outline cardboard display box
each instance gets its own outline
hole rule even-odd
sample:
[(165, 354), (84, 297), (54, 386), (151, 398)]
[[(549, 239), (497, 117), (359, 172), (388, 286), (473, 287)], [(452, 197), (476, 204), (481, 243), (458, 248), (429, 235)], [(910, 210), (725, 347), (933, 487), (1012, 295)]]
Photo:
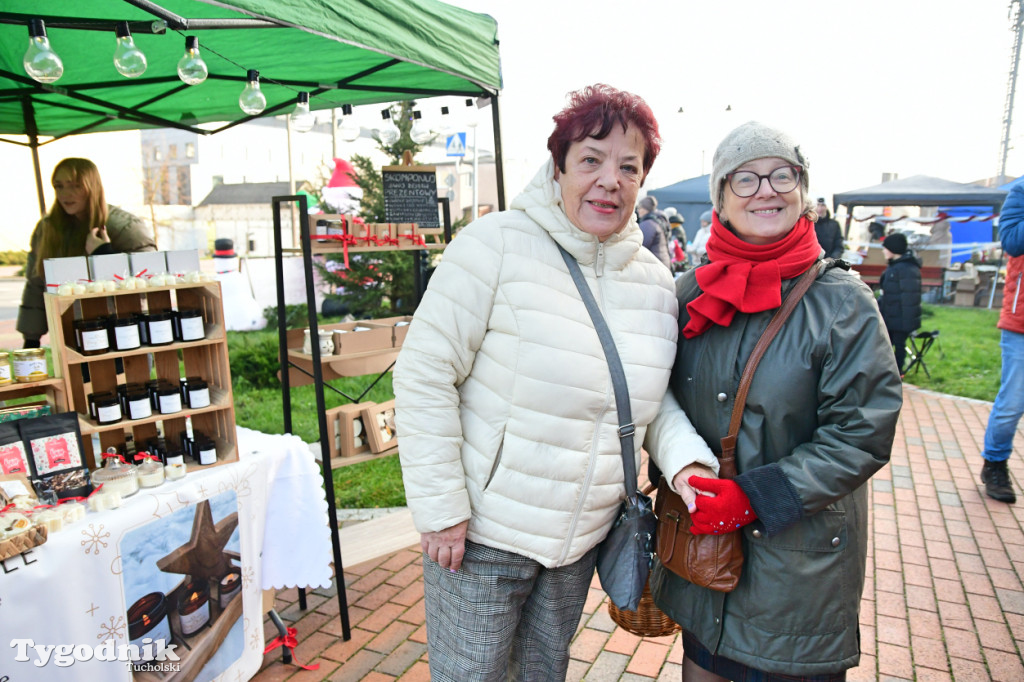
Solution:
[(49, 293), (55, 293), (57, 286), (66, 282), (84, 282), (90, 279), (87, 259), (83, 256), (78, 257), (72, 257), (45, 259), (43, 262), (44, 276)]
[(114, 280), (117, 278), (124, 278), (129, 276), (129, 261), (128, 254), (122, 253), (110, 253), (112, 254), (92, 255), (87, 257), (90, 274), (93, 281), (103, 281)]
[(340, 457), (350, 457), (370, 452), (370, 446), (367, 440), (367, 435), (362, 418), (362, 409), (374, 403), (361, 403), (357, 404), (347, 404), (328, 409), (326, 413), (328, 429), (328, 440), (331, 458)]

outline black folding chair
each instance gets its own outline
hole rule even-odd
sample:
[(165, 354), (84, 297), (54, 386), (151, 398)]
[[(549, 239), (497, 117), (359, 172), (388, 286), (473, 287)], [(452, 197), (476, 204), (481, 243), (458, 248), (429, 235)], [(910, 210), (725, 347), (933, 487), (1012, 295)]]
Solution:
[[(929, 350), (938, 342), (940, 330), (926, 331), (917, 330), (919, 331), (912, 332), (908, 338), (909, 345), (908, 352), (909, 362), (903, 374), (909, 374), (912, 370), (916, 373), (919, 367), (924, 370), (928, 378), (932, 379), (924, 359)], [(941, 348), (939, 344), (939, 352), (942, 353)]]

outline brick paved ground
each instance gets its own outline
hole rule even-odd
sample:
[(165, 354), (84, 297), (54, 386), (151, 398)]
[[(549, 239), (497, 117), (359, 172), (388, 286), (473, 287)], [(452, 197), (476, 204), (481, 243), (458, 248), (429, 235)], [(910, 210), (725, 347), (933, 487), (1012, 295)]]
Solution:
[[(979, 452), (990, 404), (924, 392), (908, 386), (891, 463), (870, 481), (872, 545), (868, 557), (868, 578), (862, 604), (861, 625), (863, 652), (860, 666), (850, 671), (849, 680), (992, 680), (1009, 682), (1024, 680), (1021, 651), (1024, 646), (1024, 503), (1012, 507), (986, 498), (977, 479)], [(428, 680), (419, 548), (413, 547), (345, 570), (353, 638), (342, 642), (337, 600), (331, 592), (311, 592), (306, 612), (299, 611), (294, 588), (277, 593), (276, 610), (298, 630), (297, 661), (320, 663), (320, 670), (311, 673), (280, 662), (280, 650), (266, 656), (256, 682), (322, 680), (379, 682)], [(606, 598), (595, 579), (572, 650), (569, 680), (638, 682), (680, 680), (682, 649), (678, 636), (642, 640), (617, 628), (607, 614)], [(1018, 437), (1015, 473), (1024, 477), (1024, 438)], [(268, 641), (277, 633), (268, 620), (265, 628)]]

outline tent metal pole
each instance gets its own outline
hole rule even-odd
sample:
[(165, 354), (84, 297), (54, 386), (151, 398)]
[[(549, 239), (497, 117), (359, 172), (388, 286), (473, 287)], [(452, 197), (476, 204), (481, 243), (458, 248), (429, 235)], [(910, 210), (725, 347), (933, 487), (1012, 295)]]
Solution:
[(498, 203), (498, 210), (502, 211), (506, 209), (505, 200), (505, 188), (500, 125), (500, 115), (498, 103), (498, 96), (497, 93), (490, 95), (492, 116), (494, 143), (496, 179)]
[(34, 108), (30, 97), (26, 97), (21, 100), (22, 104), (23, 117), (25, 122), (26, 134), (29, 139), (29, 146), (31, 150), (40, 214), (41, 217), (45, 217), (46, 212), (38, 148), (39, 144), (38, 135), (38, 130), (34, 114)]

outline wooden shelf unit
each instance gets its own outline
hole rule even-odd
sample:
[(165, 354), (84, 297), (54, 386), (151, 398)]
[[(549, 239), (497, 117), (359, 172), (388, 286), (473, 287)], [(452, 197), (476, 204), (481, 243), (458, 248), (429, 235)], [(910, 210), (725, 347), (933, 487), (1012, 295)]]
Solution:
[(45, 396), (47, 403), (55, 413), (69, 410), (64, 380), (59, 377), (52, 377), (47, 379), (35, 382), (21, 383), (16, 382), (0, 387), (0, 400), (4, 401), (34, 396)]
[[(68, 409), (78, 413), (86, 459), (91, 469), (100, 466), (99, 453), (93, 453), (91, 434), (98, 433), (101, 449), (124, 446), (130, 432), (137, 444), (157, 436), (159, 426), (169, 445), (180, 446), (179, 435), (185, 430), (186, 418), (191, 415), (193, 430), (213, 438), (217, 447), (217, 465), (237, 461), (237, 436), (220, 282), (201, 282), (174, 286), (67, 296), (45, 294), (55, 375), (62, 384)], [(104, 353), (86, 356), (77, 351), (74, 321), (112, 314), (120, 317), (139, 312), (157, 313), (171, 310), (196, 309), (202, 313), (206, 335), (204, 339)], [(102, 426), (89, 417), (87, 396), (98, 391), (115, 391), (119, 383), (144, 383), (154, 378), (163, 379), (179, 386), (181, 376), (199, 376), (209, 384), (211, 401), (210, 407), (192, 409), (184, 405), (179, 413), (167, 414), (154, 413), (151, 417), (135, 420), (124, 419)], [(90, 381), (83, 381), (82, 366), (88, 366)], [(123, 374), (118, 374), (116, 365), (119, 358), (123, 364)]]

